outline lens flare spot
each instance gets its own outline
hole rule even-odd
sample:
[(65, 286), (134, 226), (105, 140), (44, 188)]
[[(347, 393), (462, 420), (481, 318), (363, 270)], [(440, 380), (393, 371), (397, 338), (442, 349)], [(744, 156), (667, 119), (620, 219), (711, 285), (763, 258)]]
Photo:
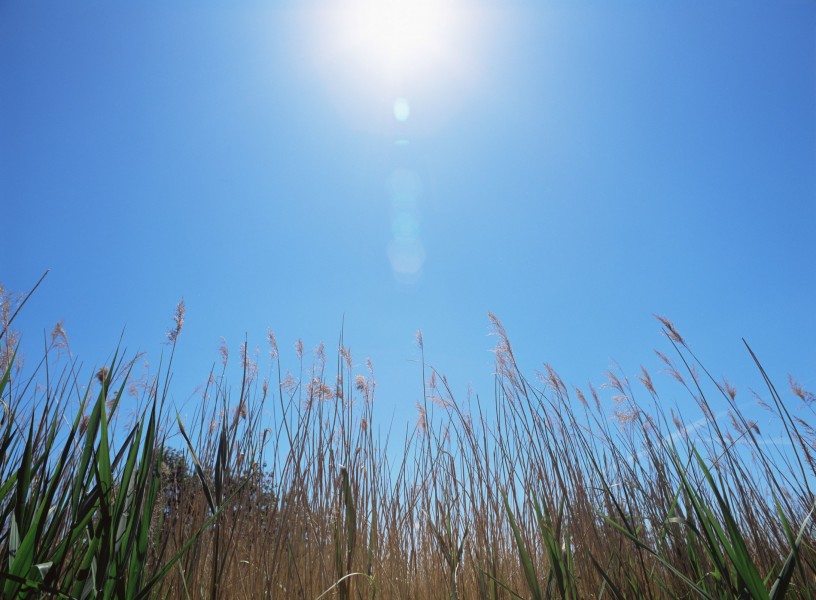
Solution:
[(411, 211), (401, 210), (394, 210), (392, 217), (392, 233), (396, 239), (416, 238), (419, 233), (419, 224), (415, 214)]
[(397, 168), (390, 175), (387, 182), (387, 187), (389, 194), (392, 198), (397, 197), (412, 197), (415, 199), (421, 196), (422, 192), (422, 182), (419, 176), (413, 170), (405, 168)]
[(393, 109), (393, 114), (397, 121), (403, 122), (407, 121), (410, 116), (411, 111), (409, 102), (404, 98), (399, 98), (394, 102)]
[(389, 243), (387, 250), (388, 255), (394, 274), (398, 276), (414, 277), (419, 275), (426, 258), (424, 247), (420, 241), (412, 238), (398, 238)]

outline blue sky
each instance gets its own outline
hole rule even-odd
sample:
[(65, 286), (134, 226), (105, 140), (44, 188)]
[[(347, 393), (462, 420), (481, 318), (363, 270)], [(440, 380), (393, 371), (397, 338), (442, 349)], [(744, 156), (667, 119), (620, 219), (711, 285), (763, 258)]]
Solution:
[(411, 420), (421, 387), (414, 333), (423, 330), (428, 361), (446, 374), (459, 398), (470, 383), (484, 399), (493, 396), (488, 310), (501, 318), (527, 373), (550, 361), (570, 384), (599, 383), (615, 360), (633, 380), (640, 364), (659, 369), (651, 348), (668, 349), (652, 313), (668, 315), (715, 374), (726, 374), (742, 393), (761, 384), (739, 339), (747, 338), (781, 388), (789, 371), (810, 389), (816, 388), (816, 249), (816, 5), (809, 2), (480, 2), (445, 0), (448, 21), (434, 30), (427, 55), (386, 62), (377, 38), (353, 40), (340, 2), (316, 1), (218, 5), (0, 3), (0, 197), (3, 225), (0, 282), (23, 292), (48, 268), (52, 271), (19, 320), (27, 353), (36, 356), (43, 332), (62, 318), (74, 353), (90, 365), (106, 360), (124, 328), (124, 344), (157, 362), (176, 301), (184, 296), (188, 315), (179, 346), (173, 396), (181, 403), (205, 380), (223, 335), (235, 354), (244, 335), (263, 352), (267, 327), (275, 330), (286, 366), (295, 366), (293, 343), (301, 337), (306, 348), (336, 344), (342, 322), (357, 365), (374, 361), (381, 415)]

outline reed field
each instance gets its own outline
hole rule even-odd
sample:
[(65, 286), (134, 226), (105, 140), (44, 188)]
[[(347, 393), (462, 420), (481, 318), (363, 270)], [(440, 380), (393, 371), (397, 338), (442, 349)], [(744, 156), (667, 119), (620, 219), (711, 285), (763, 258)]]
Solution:
[[(495, 386), (490, 397), (455, 398), (444, 375), (425, 363), (422, 335), (416, 335), (422, 373), (417, 378), (417, 420), (406, 425), (382, 420), (372, 364), (360, 364), (343, 342), (307, 357), (299, 346), (294, 364), (283, 364), (272, 331), (259, 358), (245, 349), (231, 357), (225, 348), (200, 397), (179, 413), (169, 398), (176, 340), (183, 334), (184, 304), (179, 303), (161, 365), (152, 376), (138, 374), (138, 358), (117, 350), (108, 365), (91, 374), (81, 368), (58, 324), (42, 356), (21, 358), (14, 318), (26, 301), (3, 290), (0, 342), (0, 583), (3, 598), (421, 599), (570, 598), (811, 598), (816, 596), (816, 559), (813, 520), (816, 478), (816, 397), (791, 379), (777, 388), (746, 343), (745, 354), (767, 383), (751, 403), (760, 402), (765, 416), (760, 424), (749, 419), (732, 384), (712, 376), (670, 321), (660, 317), (663, 371), (653, 376), (644, 369), (634, 381), (612, 372), (603, 387), (572, 388), (550, 367), (532, 375), (521, 372), (503, 324), (490, 314), (495, 341)], [(685, 389), (684, 411), (661, 399), (661, 383)], [(243, 377), (229, 378), (237, 362)], [(767, 431), (783, 432), (769, 444)]]

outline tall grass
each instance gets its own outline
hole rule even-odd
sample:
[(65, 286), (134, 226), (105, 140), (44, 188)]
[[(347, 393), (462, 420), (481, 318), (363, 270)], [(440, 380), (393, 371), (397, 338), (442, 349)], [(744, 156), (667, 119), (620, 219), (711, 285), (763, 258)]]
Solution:
[[(813, 427), (814, 396), (791, 381), (792, 394), (780, 395), (746, 344), (746, 354), (765, 379), (763, 431), (778, 426), (785, 436), (770, 443), (743, 411), (730, 384), (712, 378), (671, 323), (660, 319), (672, 357), (660, 354), (673, 384), (683, 386), (696, 411), (674, 411), (661, 397), (650, 374), (643, 370), (635, 388), (623, 375), (610, 373), (603, 390), (569, 388), (549, 366), (534, 380), (521, 373), (502, 323), (490, 315), (497, 340), (495, 390), (492, 402), (455, 398), (444, 376), (425, 363), (421, 335), (421, 395), (416, 422), (394, 430), (379, 422), (373, 368), (359, 369), (341, 336), (331, 366), (321, 346), (307, 365), (300, 344), (293, 376), (282, 365), (273, 334), (268, 335), (269, 370), (266, 378), (245, 343), (238, 358), (241, 378), (231, 385), (228, 352), (210, 373), (199, 403), (178, 413), (168, 400), (172, 358), (184, 311), (177, 312), (166, 364), (159, 377), (138, 381), (132, 365), (117, 354), (107, 367), (83, 381), (58, 329), (39, 364), (24, 377), (16, 362), (9, 309), (3, 326), (2, 425), (0, 429), (0, 581), (4, 596), (208, 598), (747, 598), (814, 597), (816, 588), (813, 524), (816, 432)], [(131, 424), (119, 417), (124, 403), (137, 406)], [(728, 422), (719, 416), (720, 405), (728, 410)]]

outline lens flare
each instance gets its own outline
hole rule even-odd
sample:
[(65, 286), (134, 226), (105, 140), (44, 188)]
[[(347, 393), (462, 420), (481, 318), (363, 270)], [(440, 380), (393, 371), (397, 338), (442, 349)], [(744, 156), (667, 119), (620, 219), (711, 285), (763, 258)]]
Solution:
[(411, 110), (409, 104), (407, 100), (403, 98), (398, 98), (395, 102), (393, 108), (393, 112), (396, 119), (401, 122), (405, 122), (409, 118)]

